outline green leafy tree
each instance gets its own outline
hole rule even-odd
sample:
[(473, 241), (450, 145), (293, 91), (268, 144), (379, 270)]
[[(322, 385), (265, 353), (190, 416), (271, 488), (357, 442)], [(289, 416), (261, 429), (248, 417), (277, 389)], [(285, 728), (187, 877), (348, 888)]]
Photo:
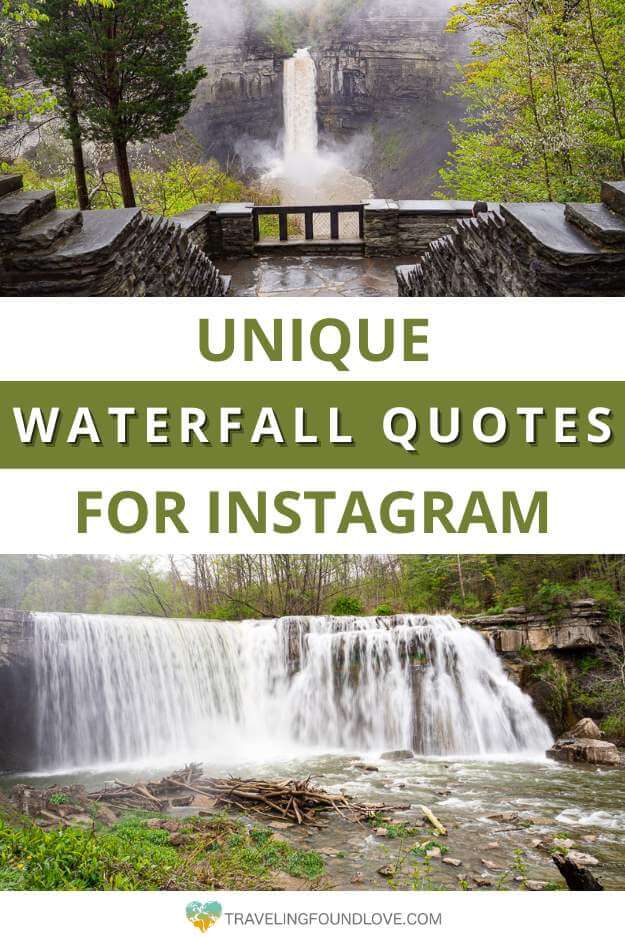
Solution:
[(188, 19), (185, 0), (115, 0), (113, 5), (82, 4), (71, 13), (72, 23), (69, 53), (62, 43), (63, 20), (68, 4), (59, 0), (42, 0), (41, 8), (48, 18), (37, 25), (37, 35), (32, 44), (38, 68), (44, 73), (57, 75), (55, 85), (63, 87), (66, 116), (68, 99), (66, 77), (68, 66), (72, 67), (71, 83), (85, 136), (95, 141), (112, 143), (124, 205), (130, 208), (136, 204), (128, 156), (128, 143), (151, 140), (174, 131), (179, 120), (189, 108), (196, 86), (206, 71), (201, 67), (187, 69), (186, 62), (198, 30)]
[(471, 0), (456, 8), (447, 30), (475, 32), (471, 58), (455, 91), (466, 101), (469, 115), (463, 127), (454, 129), (454, 149), (441, 174), (447, 192), (461, 198), (484, 198), (496, 200), (595, 200), (601, 178), (625, 177), (625, 70), (623, 64), (625, 33), (625, 0)]

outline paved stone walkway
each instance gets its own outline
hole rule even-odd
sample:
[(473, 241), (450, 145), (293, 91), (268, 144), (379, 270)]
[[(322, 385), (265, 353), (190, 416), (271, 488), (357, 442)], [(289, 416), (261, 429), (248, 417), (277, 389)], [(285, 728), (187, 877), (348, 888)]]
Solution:
[(401, 258), (332, 257), (316, 256), (276, 257), (262, 256), (260, 257), (217, 262), (221, 274), (232, 275), (231, 296), (263, 296), (323, 297), (398, 296), (395, 267), (407, 259)]

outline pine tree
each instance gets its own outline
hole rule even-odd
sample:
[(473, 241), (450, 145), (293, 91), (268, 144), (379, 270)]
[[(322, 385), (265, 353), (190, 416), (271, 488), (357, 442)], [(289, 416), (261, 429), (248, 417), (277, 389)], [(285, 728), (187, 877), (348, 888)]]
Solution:
[[(77, 104), (85, 135), (90, 139), (113, 145), (124, 206), (131, 207), (136, 205), (127, 150), (129, 142), (143, 142), (174, 131), (178, 122), (190, 106), (196, 86), (206, 71), (201, 67), (187, 69), (187, 59), (198, 30), (188, 19), (185, 0), (117, 0), (110, 6), (79, 5), (72, 13), (71, 48), (73, 88), (78, 92)], [(59, 28), (55, 23), (56, 7), (66, 6), (61, 0), (43, 0), (42, 8), (48, 15), (48, 24), (42, 24), (38, 32), (44, 36)], [(61, 44), (51, 44), (48, 53), (61, 75), (69, 53)]]
[(78, 38), (82, 22), (80, 10), (75, 0), (45, 0), (45, 17), (40, 20), (29, 43), (29, 53), (31, 65), (40, 79), (55, 92), (58, 108), (65, 122), (66, 134), (72, 145), (74, 171), (79, 208), (83, 210), (89, 209), (90, 205), (83, 150), (83, 131), (81, 126), (79, 92), (76, 65)]

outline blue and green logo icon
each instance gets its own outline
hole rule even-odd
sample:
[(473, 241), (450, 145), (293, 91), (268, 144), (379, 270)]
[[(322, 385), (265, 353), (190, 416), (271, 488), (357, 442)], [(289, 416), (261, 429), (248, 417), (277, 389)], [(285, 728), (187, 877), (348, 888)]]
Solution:
[(186, 915), (189, 922), (203, 933), (204, 933), (218, 921), (222, 914), (222, 907), (220, 903), (215, 901), (205, 903), (198, 901), (193, 901), (186, 906)]

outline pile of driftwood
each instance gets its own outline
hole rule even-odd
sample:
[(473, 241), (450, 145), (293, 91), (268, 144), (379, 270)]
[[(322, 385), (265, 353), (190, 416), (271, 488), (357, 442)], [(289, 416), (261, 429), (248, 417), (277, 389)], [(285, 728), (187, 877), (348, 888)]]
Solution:
[(191, 806), (199, 810), (206, 810), (230, 807), (243, 813), (296, 824), (320, 826), (320, 815), (326, 812), (334, 812), (348, 821), (361, 823), (374, 817), (385, 806), (378, 804), (360, 804), (341, 793), (332, 793), (313, 786), (310, 778), (298, 781), (203, 777), (200, 766), (194, 764), (179, 772), (155, 782), (132, 784), (118, 782), (90, 795), (91, 800), (109, 805), (112, 809), (145, 809), (165, 811), (172, 807)]

